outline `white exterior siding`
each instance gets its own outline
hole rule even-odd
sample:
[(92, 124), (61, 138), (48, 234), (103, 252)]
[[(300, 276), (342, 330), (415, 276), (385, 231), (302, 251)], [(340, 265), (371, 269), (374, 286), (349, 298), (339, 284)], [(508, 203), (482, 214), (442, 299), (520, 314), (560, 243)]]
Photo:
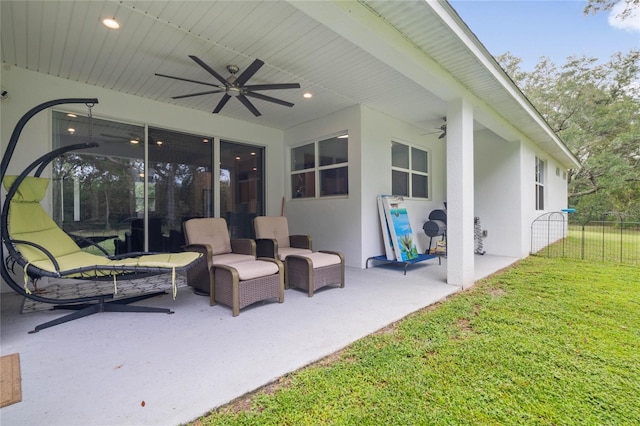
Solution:
[(521, 236), (519, 231), (521, 208), (520, 202), (521, 174), (519, 156), (520, 144), (506, 141), (490, 131), (484, 130), (475, 133), (475, 215), (480, 218), (482, 229), (488, 230), (488, 235), (483, 242), (483, 249), (488, 253), (507, 256), (520, 256)]

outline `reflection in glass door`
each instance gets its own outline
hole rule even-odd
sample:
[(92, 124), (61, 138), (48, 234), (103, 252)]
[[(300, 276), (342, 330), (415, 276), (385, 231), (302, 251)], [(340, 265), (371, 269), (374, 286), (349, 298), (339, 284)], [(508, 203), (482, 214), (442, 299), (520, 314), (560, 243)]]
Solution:
[(220, 211), (221, 217), (225, 218), (229, 227), (231, 238), (254, 238), (252, 218), (264, 214), (264, 148), (221, 140), (220, 147)]
[(148, 128), (147, 163), (145, 165), (145, 127), (54, 111), (53, 116), (53, 139), (55, 148), (83, 142), (98, 142), (100, 147), (72, 152), (53, 162), (53, 218), (66, 232), (102, 241), (105, 249), (116, 254), (141, 251), (168, 252), (180, 251), (184, 241), (182, 233), (182, 221), (192, 217), (212, 216), (212, 172), (213, 156), (212, 139), (203, 137), (153, 128)]
[(144, 175), (144, 126), (120, 123), (53, 111), (53, 142), (54, 148), (89, 142), (97, 142), (100, 147), (69, 152), (52, 163), (52, 217), (59, 226), (70, 234), (100, 242), (110, 253), (126, 251), (126, 245), (143, 250), (143, 241), (130, 231), (142, 219), (140, 184)]
[(150, 127), (148, 131), (149, 146), (148, 150), (149, 166), (148, 170), (149, 204), (149, 224), (150, 238), (152, 220), (158, 222), (164, 243), (162, 247), (163, 251), (178, 252), (185, 243), (181, 223), (191, 218), (212, 216), (212, 163), (213, 157), (212, 138), (199, 136)]

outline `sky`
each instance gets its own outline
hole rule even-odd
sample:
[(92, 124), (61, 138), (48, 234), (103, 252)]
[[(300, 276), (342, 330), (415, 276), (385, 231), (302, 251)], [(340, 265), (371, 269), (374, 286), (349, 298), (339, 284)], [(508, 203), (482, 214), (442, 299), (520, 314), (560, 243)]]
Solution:
[(448, 0), (451, 5), (492, 55), (497, 56), (507, 52), (521, 59), (521, 68), (525, 71), (531, 71), (542, 57), (549, 57), (556, 65), (564, 65), (569, 56), (585, 56), (597, 58), (601, 64), (607, 61), (616, 52), (628, 53), (630, 49), (640, 49), (640, 5), (636, 5), (635, 15), (622, 21), (616, 18), (618, 12), (600, 12), (595, 15), (585, 15), (583, 11), (587, 0)]

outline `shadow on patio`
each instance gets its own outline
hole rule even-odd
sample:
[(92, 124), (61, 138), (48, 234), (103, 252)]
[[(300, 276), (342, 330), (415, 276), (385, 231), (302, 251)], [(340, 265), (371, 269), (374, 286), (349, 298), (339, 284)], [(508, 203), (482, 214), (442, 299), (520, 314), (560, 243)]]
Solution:
[[(232, 318), (230, 308), (223, 306), (209, 307), (207, 298), (193, 294), (189, 288), (181, 288), (175, 301), (168, 294), (139, 304), (172, 308), (176, 314), (106, 313), (95, 315), (31, 334), (26, 333), (40, 323), (61, 315), (50, 311), (19, 314), (23, 297), (10, 293), (2, 294), (1, 355), (19, 353), (22, 373), (22, 401), (0, 409), (0, 422), (4, 425), (42, 424), (61, 425), (97, 425), (130, 424), (168, 425), (187, 422), (214, 408), (343, 348), (352, 342), (412, 313), (460, 291), (459, 287), (446, 284), (446, 258), (440, 265), (434, 260), (410, 266), (405, 276), (400, 267), (391, 265), (362, 269), (346, 268), (346, 285), (344, 289), (330, 288), (321, 289), (310, 299), (303, 291), (287, 290), (283, 305), (276, 302), (260, 303), (243, 309), (238, 317)], [(518, 258), (475, 256), (476, 279), (480, 279), (514, 263)]]

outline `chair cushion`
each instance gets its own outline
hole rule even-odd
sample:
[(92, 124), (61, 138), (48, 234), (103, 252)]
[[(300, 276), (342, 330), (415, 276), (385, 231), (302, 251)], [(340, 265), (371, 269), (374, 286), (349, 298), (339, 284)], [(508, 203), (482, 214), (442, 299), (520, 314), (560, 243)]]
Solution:
[(232, 253), (223, 254), (212, 256), (212, 261), (213, 265), (219, 264), (223, 264), (227, 265), (236, 263), (256, 260), (255, 256), (251, 255)]
[(289, 255), (298, 255), (307, 256), (313, 253), (312, 252), (312, 251), (308, 249), (299, 248), (285, 247), (286, 248), (279, 247), (278, 250), (278, 255), (280, 259), (280, 260), (284, 261), (285, 258)]
[[(27, 177), (20, 185), (9, 205), (8, 228), (11, 239), (16, 240), (23, 240), (35, 243), (46, 248), (55, 257), (77, 253), (81, 251), (77, 244), (62, 230), (58, 226), (44, 210), (39, 202), (43, 197), (48, 186), (49, 180), (44, 178)], [(20, 244), (19, 249), (24, 258), (29, 262), (49, 259), (42, 251), (34, 247)], [(12, 185), (15, 180), (15, 176), (6, 176), (3, 183), (7, 187)]]
[(306, 254), (300, 255), (302, 256), (311, 259), (313, 264), (314, 269), (332, 265), (339, 264), (341, 263), (341, 258), (337, 255), (327, 253), (317, 252)]
[(213, 255), (231, 253), (231, 246), (229, 234), (225, 218), (197, 218), (188, 220), (184, 224), (186, 244), (207, 244), (211, 247)]
[[(11, 202), (40, 202), (44, 197), (50, 181), (48, 178), (35, 177), (31, 176), (27, 176), (19, 186)], [(3, 184), (7, 192), (16, 180), (18, 176), (8, 175), (3, 180)]]
[(244, 281), (258, 278), (278, 273), (279, 269), (277, 265), (273, 262), (258, 260), (249, 261), (236, 263), (229, 265), (237, 270), (240, 281)]
[(287, 218), (283, 216), (259, 216), (254, 219), (254, 225), (256, 237), (258, 239), (273, 239), (277, 240), (279, 250), (290, 247), (289, 232)]

